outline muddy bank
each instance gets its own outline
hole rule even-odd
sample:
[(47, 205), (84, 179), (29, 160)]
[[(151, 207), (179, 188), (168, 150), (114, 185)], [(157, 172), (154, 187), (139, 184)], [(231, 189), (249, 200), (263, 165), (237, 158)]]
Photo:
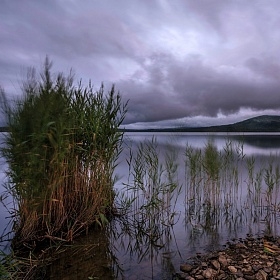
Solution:
[(196, 279), (224, 279), (253, 280), (280, 279), (280, 237), (265, 236), (263, 237), (253, 237), (248, 235), (246, 239), (240, 239), (228, 242), (225, 250), (203, 255), (198, 254), (180, 266), (180, 272), (176, 273), (173, 279), (187, 279), (191, 280)]

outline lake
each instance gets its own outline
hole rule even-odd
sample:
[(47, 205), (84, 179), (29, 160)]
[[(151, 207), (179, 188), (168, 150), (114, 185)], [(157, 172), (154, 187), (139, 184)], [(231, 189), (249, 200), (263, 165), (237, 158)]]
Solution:
[[(266, 134), (250, 133), (243, 134), (233, 133), (229, 134), (221, 133), (209, 134), (203, 133), (125, 133), (124, 138), (123, 150), (120, 155), (116, 169), (116, 179), (115, 188), (117, 193), (116, 206), (122, 215), (113, 219), (108, 227), (100, 234), (93, 233), (74, 243), (85, 249), (87, 253), (71, 249), (55, 262), (51, 269), (51, 279), (87, 279), (87, 277), (104, 277), (102, 279), (171, 279), (174, 272), (178, 271), (181, 263), (198, 254), (220, 249), (230, 240), (245, 237), (249, 234), (254, 236), (268, 234), (279, 235), (279, 210), (280, 164), (278, 156), (280, 151), (280, 135), (272, 133)], [(7, 224), (7, 210), (2, 207), (0, 214), (0, 226), (3, 230)], [(3, 171), (6, 165), (2, 162), (1, 180), (5, 181)], [(91, 270), (98, 263), (99, 270)], [(72, 259), (73, 254), (78, 254), (79, 258)], [(67, 262), (72, 264), (65, 269)]]

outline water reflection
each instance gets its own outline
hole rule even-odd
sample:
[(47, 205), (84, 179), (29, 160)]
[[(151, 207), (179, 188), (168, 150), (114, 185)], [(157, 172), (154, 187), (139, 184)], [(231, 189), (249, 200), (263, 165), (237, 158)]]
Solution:
[[(7, 181), (7, 178), (5, 173), (7, 166), (7, 165), (4, 159), (0, 157), (0, 249), (6, 252), (10, 251), (9, 250), (9, 247), (10, 241), (13, 235), (11, 231), (12, 227), (12, 223), (10, 218), (11, 216), (10, 210), (14, 208), (15, 207), (13, 203), (13, 201), (10, 195), (6, 192), (5, 185)], [(0, 134), (0, 146), (1, 144), (3, 135)]]
[[(156, 133), (157, 138), (159, 143), (163, 145), (167, 143), (171, 143), (178, 148), (180, 147), (184, 149), (186, 144), (187, 143), (195, 148), (202, 148), (207, 142), (209, 138), (214, 139), (216, 144), (219, 149), (222, 149), (227, 141), (238, 142), (242, 142), (244, 145), (244, 149), (246, 149), (246, 154), (264, 153), (268, 155), (272, 152), (279, 152), (280, 146), (280, 133), (213, 133), (174, 133), (161, 133)], [(155, 134), (153, 133), (127, 133), (126, 136), (127, 141), (132, 141), (136, 144), (141, 142), (145, 139), (151, 139)]]
[(108, 233), (107, 229), (98, 229), (90, 232), (87, 236), (77, 239), (71, 246), (67, 247), (65, 246), (60, 249), (61, 253), (55, 255), (56, 260), (49, 266), (48, 276), (47, 279), (58, 280), (94, 279), (115, 279), (119, 275), (122, 279), (121, 272), (118, 266), (118, 264), (113, 255), (114, 250), (111, 248), (111, 244), (109, 239), (110, 233)]
[(234, 135), (228, 136), (235, 141), (240, 141), (245, 143), (251, 146), (264, 149), (272, 149), (277, 148), (275, 149), (280, 149), (280, 135), (278, 134), (265, 134), (267, 135), (261, 134), (246, 134), (242, 135)]
[[(176, 205), (173, 211), (178, 219), (176, 223), (168, 226), (163, 233), (172, 231), (172, 236), (165, 243), (161, 241), (164, 246), (160, 248), (149, 247), (151, 239), (148, 239), (141, 243), (137, 229), (132, 235), (119, 228), (123, 235), (121, 239), (126, 241), (124, 248), (131, 248), (129, 258), (129, 266), (137, 266), (145, 270), (147, 279), (162, 279), (161, 268), (164, 261), (163, 256), (166, 251), (171, 252), (169, 263), (176, 267), (183, 261), (197, 253), (221, 248), (230, 239), (244, 238), (248, 234), (259, 235), (268, 234), (279, 235), (279, 213), (278, 209), (280, 178), (277, 156), (280, 148), (277, 142), (280, 138), (279, 135), (242, 135), (218, 134), (214, 135), (196, 134), (162, 134), (157, 135), (157, 150), (160, 155), (157, 160), (162, 160), (163, 167), (167, 148), (171, 146), (176, 150), (177, 159), (173, 159), (178, 165), (176, 184), (183, 188), (176, 200)], [(153, 134), (128, 134), (127, 142), (135, 155), (136, 147), (145, 140), (153, 140)], [(211, 159), (208, 168), (205, 149), (209, 142), (209, 138), (215, 147), (210, 152), (217, 153), (217, 170), (211, 170)], [(123, 152), (124, 157), (119, 167), (120, 173), (124, 174), (128, 170), (124, 163), (129, 155), (128, 151)], [(157, 168), (161, 178), (167, 178), (166, 174)], [(151, 185), (147, 174), (141, 175), (146, 179), (147, 185)], [(128, 172), (121, 182), (127, 183)], [(145, 260), (150, 257), (150, 266)], [(172, 277), (172, 270), (169, 270), (169, 277)], [(131, 275), (127, 272), (126, 276), (129, 280)], [(149, 171), (149, 166), (144, 167)], [(155, 269), (160, 274), (154, 273)], [(134, 178), (133, 182), (139, 180)], [(188, 152), (185, 147), (189, 147)], [(121, 183), (117, 187), (121, 187)]]
[[(152, 133), (130, 133), (125, 135), (124, 149), (121, 155), (116, 172), (119, 178), (115, 186), (118, 194), (116, 205), (121, 215), (114, 218), (104, 231), (93, 232), (88, 236), (74, 242), (74, 246), (65, 251), (50, 268), (51, 279), (89, 279), (96, 277), (100, 279), (170, 279), (181, 263), (199, 253), (220, 249), (231, 239), (245, 238), (247, 234), (256, 235), (280, 235), (279, 207), (280, 171), (278, 156), (280, 149), (280, 136), (276, 134), (271, 135), (245, 134), (175, 134), (160, 133), (156, 135), (156, 142)], [(0, 220), (2, 226), (7, 222)]]

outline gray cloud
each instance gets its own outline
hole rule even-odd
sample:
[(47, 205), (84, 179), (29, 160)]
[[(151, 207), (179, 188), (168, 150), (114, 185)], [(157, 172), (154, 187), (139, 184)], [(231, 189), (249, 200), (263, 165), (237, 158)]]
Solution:
[[(242, 108), (250, 108), (259, 110), (272, 109), (279, 109), (280, 105), (279, 96), (280, 81), (273, 79), (269, 72), (276, 73), (278, 68), (276, 64), (267, 65), (259, 77), (259, 67), (252, 72), (250, 66), (246, 69), (228, 69), (221, 71), (210, 65), (207, 65), (200, 57), (193, 57), (183, 60), (178, 60), (169, 56), (168, 58), (164, 55), (158, 55), (151, 65), (145, 69), (148, 80), (144, 82), (128, 80), (118, 83), (127, 98), (131, 99), (130, 106), (130, 115), (131, 121), (157, 121), (165, 119), (178, 118), (200, 115), (212, 116), (217, 116), (218, 113), (229, 114), (237, 113)], [(258, 77), (252, 76), (256, 70)], [(274, 72), (270, 69), (276, 69)]]
[(252, 57), (254, 58), (249, 58), (245, 63), (246, 66), (253, 72), (261, 77), (274, 80), (277, 82), (280, 78), (280, 64), (278, 63), (278, 59), (275, 57), (262, 57), (258, 58)]
[(148, 1), (144, 0), (125, 1), (127, 0), (79, 1), (53, 0), (45, 1), (31, 0), (27, 2), (3, 0), (0, 5), (0, 84), (9, 92), (18, 91), (16, 87), (24, 69), (30, 66), (41, 67), (47, 54), (53, 60), (55, 70), (67, 72), (71, 68), (85, 81), (91, 78), (94, 84), (99, 85), (102, 81), (109, 85), (114, 83), (123, 95), (124, 99), (130, 99), (126, 123), (157, 121), (199, 116), (215, 117), (221, 113), (227, 115), (241, 112), (243, 108), (250, 108), (257, 111), (261, 114), (263, 110), (280, 110), (279, 92), (280, 80), (280, 64), (278, 60), (280, 53), (278, 45), (280, 38), (280, 2), (276, 0), (263, 1), (259, 0), (251, 2), (244, 0), (231, 1), (217, 0), (179, 0), (175, 1), (161, 0)]

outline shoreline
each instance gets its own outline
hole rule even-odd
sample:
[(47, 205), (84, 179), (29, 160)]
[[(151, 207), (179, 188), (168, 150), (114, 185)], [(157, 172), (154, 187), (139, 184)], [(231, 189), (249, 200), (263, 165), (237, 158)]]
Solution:
[(180, 265), (180, 272), (177, 272), (174, 278), (178, 280), (185, 279), (191, 280), (198, 279), (217, 279), (222, 280), (226, 279), (253, 280), (280, 279), (280, 237), (267, 236), (261, 237), (254, 237), (249, 235), (244, 239), (240, 239), (231, 242), (227, 242), (225, 249), (206, 254), (199, 254), (189, 259), (183, 264)]

